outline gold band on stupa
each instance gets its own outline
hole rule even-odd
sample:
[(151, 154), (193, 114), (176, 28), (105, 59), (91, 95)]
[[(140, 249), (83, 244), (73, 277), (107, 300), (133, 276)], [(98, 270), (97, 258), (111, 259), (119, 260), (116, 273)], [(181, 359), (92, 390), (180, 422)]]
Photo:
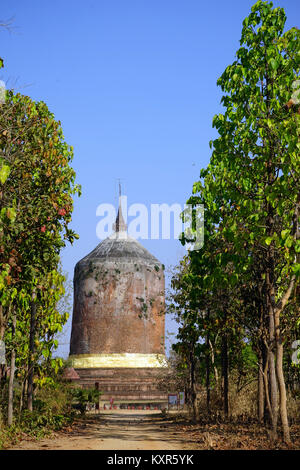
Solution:
[(113, 353), (111, 354), (90, 354), (70, 355), (69, 358), (70, 366), (75, 369), (88, 368), (156, 368), (167, 367), (166, 359), (164, 354), (153, 354), (131, 353)]

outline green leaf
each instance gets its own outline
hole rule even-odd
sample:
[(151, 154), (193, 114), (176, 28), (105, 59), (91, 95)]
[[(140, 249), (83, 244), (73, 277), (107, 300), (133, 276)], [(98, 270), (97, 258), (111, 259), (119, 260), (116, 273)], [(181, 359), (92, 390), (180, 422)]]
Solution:
[(0, 169), (0, 180), (1, 184), (4, 184), (8, 177), (10, 173), (10, 168), (7, 164), (3, 164)]
[(270, 64), (273, 70), (277, 70), (278, 66), (279, 66), (279, 62), (277, 60), (273, 59), (271, 59), (270, 62)]
[(16, 217), (16, 215), (17, 213), (15, 208), (7, 208), (6, 211), (6, 215), (11, 222), (14, 222)]
[(44, 358), (48, 358), (50, 354), (50, 353), (48, 349), (43, 349), (42, 352), (42, 356), (43, 354)]
[(294, 240), (292, 236), (288, 235), (290, 236), (287, 236), (287, 237), (284, 244), (287, 248), (291, 248), (293, 244)]
[(281, 236), (283, 240), (286, 238), (290, 231), (289, 229), (286, 229), (281, 231)]
[(294, 273), (296, 276), (300, 276), (300, 263), (296, 263), (292, 268), (293, 275)]

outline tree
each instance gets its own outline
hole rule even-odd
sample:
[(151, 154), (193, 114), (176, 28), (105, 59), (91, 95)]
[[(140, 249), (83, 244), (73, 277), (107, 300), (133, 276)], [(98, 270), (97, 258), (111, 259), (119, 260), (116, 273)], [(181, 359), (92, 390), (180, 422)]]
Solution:
[[(224, 418), (228, 418), (230, 414), (229, 405), (229, 373), (232, 368), (237, 366), (237, 352), (243, 350), (245, 333), (240, 321), (240, 316), (235, 313), (241, 309), (241, 302), (240, 297), (233, 297), (228, 280), (232, 274), (229, 267), (223, 272), (219, 272), (218, 254), (222, 248), (220, 241), (216, 244), (211, 231), (211, 236), (201, 251), (192, 251), (183, 258), (172, 278), (171, 283), (172, 289), (168, 306), (168, 312), (173, 314), (180, 325), (176, 343), (173, 347), (182, 360), (183, 364), (189, 369), (189, 383), (188, 392), (194, 416), (196, 415), (196, 383), (195, 376), (200, 377), (200, 383), (204, 381), (201, 377), (205, 378), (207, 412), (210, 416), (210, 392), (212, 387), (216, 388), (220, 394), (223, 407)], [(209, 228), (208, 224), (205, 224), (206, 235)]]
[[(68, 227), (73, 209), (73, 195), (80, 193), (80, 187), (75, 184), (75, 172), (70, 166), (73, 156), (73, 149), (65, 142), (60, 123), (42, 102), (36, 103), (28, 97), (8, 91), (5, 103), (1, 105), (0, 122), (0, 264), (1, 268), (0, 287), (0, 340), (4, 337), (8, 325), (14, 332), (23, 331), (27, 339), (27, 359), (28, 363), (27, 382), (28, 408), (32, 411), (33, 387), (33, 377), (41, 351), (39, 351), (39, 338), (44, 338), (44, 351), (50, 351), (54, 334), (66, 318), (57, 318), (55, 304), (63, 292), (61, 288), (63, 279), (59, 272), (59, 254), (66, 241), (72, 242), (79, 236)], [(12, 360), (14, 356), (14, 347), (11, 351)], [(10, 383), (14, 384), (12, 375)], [(47, 338), (48, 350), (45, 344)]]
[(198, 325), (198, 310), (195, 302), (195, 298), (191, 277), (192, 274), (189, 265), (190, 259), (186, 256), (180, 263), (177, 271), (173, 276), (171, 281), (172, 291), (169, 297), (168, 312), (174, 315), (177, 322), (180, 324), (177, 336), (178, 342), (172, 346), (173, 349), (182, 360), (182, 366), (188, 369), (188, 380), (185, 388), (187, 403), (191, 406), (194, 421), (196, 418), (196, 382), (195, 378), (196, 374), (197, 353), (197, 345), (200, 335), (200, 331)]
[(220, 264), (225, 268), (230, 262), (234, 267), (234, 277), (238, 283), (241, 276), (253, 266), (257, 259), (254, 253), (259, 253), (261, 257), (261, 303), (266, 307), (268, 337), (264, 341), (267, 351), (267, 363), (271, 393), (265, 388), (272, 425), (273, 437), (277, 436), (277, 386), (279, 390), (279, 407), (285, 442), (290, 440), (286, 403), (286, 390), (283, 369), (283, 349), (285, 337), (281, 327), (288, 303), (293, 301), (293, 293), (299, 280), (300, 267), (299, 258), (300, 247), (299, 224), (300, 195), (299, 188), (300, 176), (299, 153), (299, 115), (286, 107), (299, 71), (299, 30), (295, 28), (283, 33), (286, 17), (283, 8), (273, 8), (273, 3), (258, 1), (252, 8), (249, 16), (244, 20), (240, 45), (236, 59), (224, 72), (217, 82), (224, 93), (221, 101), (225, 108), (225, 112), (214, 117), (213, 122), (219, 133), (219, 137), (211, 142), (212, 154), (209, 166), (199, 174), (204, 179), (194, 184), (194, 192), (199, 193), (207, 208), (207, 213), (223, 238), (231, 247), (231, 257), (224, 253), (220, 253)]

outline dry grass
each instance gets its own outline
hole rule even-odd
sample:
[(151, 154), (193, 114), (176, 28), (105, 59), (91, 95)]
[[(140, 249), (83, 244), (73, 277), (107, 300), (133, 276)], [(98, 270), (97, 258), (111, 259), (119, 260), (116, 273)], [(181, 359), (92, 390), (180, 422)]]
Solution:
[[(253, 380), (241, 385), (238, 388), (236, 378), (234, 376), (230, 378), (229, 387), (229, 413), (231, 420), (246, 420), (249, 418), (254, 419), (258, 416), (257, 403), (257, 381)], [(300, 422), (300, 396), (294, 393), (287, 391), (287, 406), (290, 423), (299, 424)], [(219, 390), (212, 390), (210, 402), (211, 406), (211, 417), (214, 418), (222, 419), (223, 416), (221, 395)], [(197, 400), (198, 418), (207, 417), (206, 392), (203, 386), (197, 394)]]
[(249, 450), (284, 449), (300, 449), (300, 414), (299, 397), (288, 392), (288, 411), (292, 443), (287, 446), (282, 440), (282, 434), (280, 424), (278, 428), (278, 441), (271, 442), (268, 426), (258, 423), (257, 416), (257, 384), (256, 380), (246, 382), (237, 386), (237, 382), (236, 377), (231, 377), (229, 385), (229, 419), (225, 421), (222, 409), (222, 401), (220, 397), (220, 392), (216, 390), (211, 390), (211, 412), (208, 416), (206, 402), (206, 392), (204, 386), (197, 394), (197, 409), (198, 411), (197, 422), (183, 427), (183, 431), (189, 434), (190, 440), (194, 442), (197, 449), (242, 449)]
[(183, 426), (181, 432), (185, 434), (185, 442), (193, 443), (195, 449), (204, 450), (285, 450), (291, 449), (294, 450), (300, 450), (300, 425), (291, 425), (291, 435), (292, 443), (287, 445), (282, 440), (281, 432), (279, 430), (278, 440), (272, 441), (269, 437), (265, 428), (256, 423), (246, 422), (193, 424)]

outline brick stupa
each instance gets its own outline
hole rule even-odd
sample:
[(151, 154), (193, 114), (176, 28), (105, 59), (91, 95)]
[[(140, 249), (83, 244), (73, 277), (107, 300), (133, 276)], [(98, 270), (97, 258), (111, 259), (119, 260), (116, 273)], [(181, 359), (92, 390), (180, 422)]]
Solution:
[(103, 241), (89, 254), (76, 264), (74, 276), (74, 302), (69, 360), (79, 377), (78, 382), (83, 387), (98, 387), (102, 392), (101, 399), (104, 403), (112, 399), (121, 405), (131, 403), (160, 405), (167, 402), (167, 394), (159, 390), (158, 380), (166, 370), (166, 365), (164, 344), (165, 340), (165, 322), (164, 318), (165, 300), (165, 283), (163, 265), (139, 243), (128, 235), (120, 204), (113, 234)]

